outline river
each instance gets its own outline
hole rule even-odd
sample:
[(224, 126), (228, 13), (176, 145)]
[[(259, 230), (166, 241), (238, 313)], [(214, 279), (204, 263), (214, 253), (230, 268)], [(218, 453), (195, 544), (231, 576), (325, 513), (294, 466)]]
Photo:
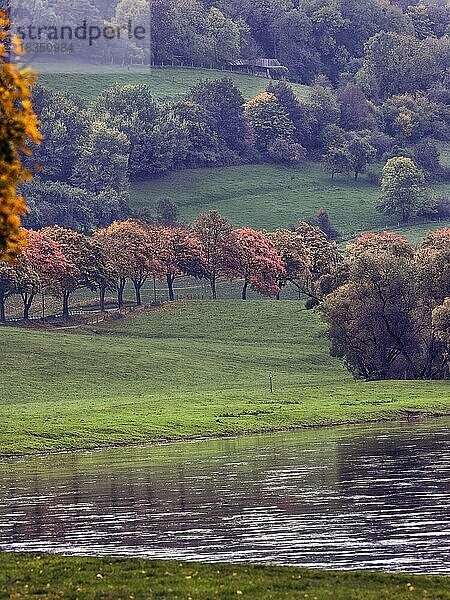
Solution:
[(182, 560), (270, 563), (339, 569), (367, 569), (424, 573), (450, 573), (450, 419), (426, 422), (330, 428), (238, 438), (0, 460), (0, 551), (44, 551), (78, 555), (120, 555)]

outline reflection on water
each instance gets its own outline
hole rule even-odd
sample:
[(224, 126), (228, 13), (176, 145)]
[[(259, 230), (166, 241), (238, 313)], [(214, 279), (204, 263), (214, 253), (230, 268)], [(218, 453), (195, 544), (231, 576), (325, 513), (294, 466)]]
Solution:
[(354, 568), (431, 573), (450, 573), (450, 421), (444, 419), (436, 423), (342, 428), (173, 445), (18, 459), (0, 462), (0, 551), (47, 551), (74, 554), (123, 555), (205, 561), (264, 562), (331, 568)]

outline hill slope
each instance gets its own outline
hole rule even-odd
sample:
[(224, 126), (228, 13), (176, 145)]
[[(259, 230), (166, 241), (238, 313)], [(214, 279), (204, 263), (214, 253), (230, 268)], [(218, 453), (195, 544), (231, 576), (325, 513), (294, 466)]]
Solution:
[[(436, 414), (450, 411), (449, 382), (403, 382), (355, 383), (339, 361), (329, 357), (327, 341), (317, 315), (304, 310), (301, 302), (229, 302), (182, 303), (143, 315), (69, 333), (49, 333), (22, 329), (0, 328), (4, 364), (8, 366), (8, 377), (3, 377), (0, 407), (0, 454), (25, 453), (164, 439), (228, 434), (294, 427), (402, 417), (401, 409), (424, 410)], [(269, 391), (269, 373), (274, 376), (274, 394)]]
[[(332, 222), (345, 237), (363, 230), (396, 226), (395, 220), (378, 213), (375, 208), (375, 203), (380, 194), (379, 188), (369, 183), (364, 175), (357, 183), (350, 177), (336, 177), (334, 181), (319, 163), (307, 163), (297, 169), (268, 164), (189, 170), (171, 173), (163, 178), (132, 183), (131, 195), (132, 205), (136, 208), (149, 206), (163, 197), (171, 197), (179, 207), (181, 219), (192, 221), (201, 212), (216, 209), (229, 218), (234, 226), (249, 226), (260, 229), (274, 229), (295, 223), (301, 218), (311, 217), (322, 207), (327, 208)], [(441, 184), (435, 191), (444, 194), (450, 192), (450, 185)], [(415, 241), (425, 229), (420, 228), (419, 233), (414, 235)]]
[[(71, 92), (88, 100), (93, 100), (104, 90), (116, 84), (122, 85), (131, 84), (148, 84), (155, 98), (177, 98), (186, 94), (192, 86), (203, 79), (217, 79), (225, 77), (230, 77), (246, 99), (250, 99), (265, 90), (270, 80), (262, 77), (217, 70), (203, 69), (163, 68), (133, 67), (129, 69), (62, 61), (51, 63), (36, 63), (32, 66), (39, 72), (39, 83), (50, 89)], [(309, 90), (307, 86), (296, 84), (291, 84), (298, 97), (306, 98)]]

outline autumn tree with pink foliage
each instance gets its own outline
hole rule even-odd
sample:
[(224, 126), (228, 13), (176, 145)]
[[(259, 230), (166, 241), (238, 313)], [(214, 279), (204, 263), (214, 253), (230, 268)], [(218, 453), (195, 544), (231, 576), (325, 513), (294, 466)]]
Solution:
[(175, 301), (174, 285), (175, 279), (179, 277), (189, 276), (197, 278), (203, 278), (205, 274), (205, 259), (202, 245), (192, 229), (188, 227), (176, 226), (178, 227), (163, 227), (158, 230), (166, 250), (165, 259), (163, 264), (165, 272), (168, 287), (169, 301)]
[(233, 245), (235, 256), (234, 276), (244, 280), (242, 299), (246, 300), (249, 286), (254, 291), (264, 296), (275, 296), (281, 291), (278, 283), (285, 273), (283, 262), (276, 250), (275, 246), (264, 234), (249, 228), (242, 228), (233, 231)]

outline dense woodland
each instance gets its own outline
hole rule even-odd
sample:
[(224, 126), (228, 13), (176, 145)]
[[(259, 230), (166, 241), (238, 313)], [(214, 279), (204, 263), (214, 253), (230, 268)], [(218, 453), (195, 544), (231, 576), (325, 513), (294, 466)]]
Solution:
[[(90, 24), (118, 26), (131, 19), (134, 24), (151, 28), (151, 36), (139, 47), (126, 39), (122, 44), (104, 44), (97, 48), (82, 47), (74, 49), (88, 57), (109, 62), (151, 59), (154, 63), (173, 62), (222, 65), (241, 59), (260, 57), (276, 58), (287, 67), (292, 80), (311, 83), (317, 75), (326, 75), (336, 85), (342, 72), (356, 75), (370, 95), (389, 95), (403, 91), (412, 91), (410, 77), (417, 77), (422, 89), (436, 80), (448, 56), (448, 30), (450, 22), (450, 9), (445, 0), (271, 0), (151, 0), (114, 0), (70, 2), (66, 0), (36, 0), (32, 2), (13, 2), (20, 23), (75, 27), (85, 20)], [(370, 73), (374, 65), (380, 67), (380, 54), (395, 68), (402, 68), (405, 80), (398, 83), (401, 88), (379, 86), (380, 79), (389, 72)], [(412, 60), (421, 73), (413, 76), (409, 68)]]

